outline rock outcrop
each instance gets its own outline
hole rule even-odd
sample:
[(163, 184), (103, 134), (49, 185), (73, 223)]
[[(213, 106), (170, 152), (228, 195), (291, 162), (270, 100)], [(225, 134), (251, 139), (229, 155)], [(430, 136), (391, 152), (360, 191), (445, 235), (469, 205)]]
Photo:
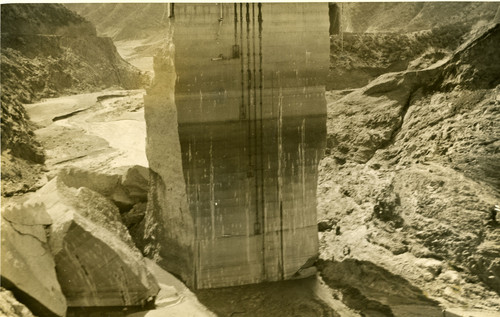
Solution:
[(403, 278), (446, 305), (466, 305), (489, 309), (498, 307), (499, 277), (498, 246), (500, 242), (498, 222), (492, 210), (499, 200), (500, 157), (498, 151), (500, 136), (496, 124), (500, 119), (499, 107), (500, 77), (500, 24), (494, 24), (480, 30), (456, 50), (453, 55), (427, 68), (383, 75), (365, 87), (354, 91), (329, 103), (328, 144), (330, 155), (323, 159), (320, 169), (320, 185), (318, 189), (320, 219), (332, 219), (340, 229), (340, 235), (326, 230), (322, 235), (322, 257), (338, 263), (332, 266), (341, 267), (343, 262), (352, 259), (369, 262)]
[[(58, 279), (69, 306), (73, 307), (90, 306), (137, 306), (144, 305), (152, 301), (158, 292), (159, 288), (155, 279), (147, 269), (142, 255), (135, 247), (127, 230), (121, 221), (120, 215), (117, 207), (104, 197), (91, 189), (79, 186), (77, 175), (62, 172), (61, 177), (56, 177), (36, 193), (29, 201), (44, 203), (53, 223), (50, 229), (49, 237), (49, 244), (55, 260)], [(83, 178), (82, 183), (87, 183)]]
[(420, 289), (412, 285), (402, 277), (395, 275), (390, 272), (367, 261), (362, 261), (350, 259), (346, 259), (341, 262), (326, 262), (320, 261), (318, 265), (324, 277), (324, 281), (334, 290), (333, 292), (339, 295), (344, 303), (368, 316), (415, 316), (404, 311), (405, 306), (413, 306), (413, 310), (420, 310), (423, 316), (442, 316), (442, 309), (435, 301), (428, 299)]
[[(6, 64), (6, 68), (2, 70), (2, 83), (12, 88), (13, 93), (30, 100), (42, 97), (47, 97), (64, 92), (78, 91), (115, 86), (121, 86), (126, 89), (130, 89), (142, 87), (144, 82), (140, 72), (120, 57), (111, 39), (107, 37), (98, 37), (92, 24), (77, 14), (58, 4), (6, 4), (2, 8), (2, 62)], [(19, 83), (16, 79), (24, 81)]]
[(330, 37), (331, 50), (330, 63), (330, 71), (327, 86), (328, 90), (335, 90), (361, 88), (384, 73), (404, 71), (408, 68), (417, 69), (422, 69), (451, 54), (463, 41), (463, 36), (467, 34), (470, 28), (463, 24), (453, 24), (429, 30), (416, 31), (411, 33), (345, 33), (341, 35), (335, 34)]
[(66, 301), (56, 276), (55, 263), (50, 251), (46, 236), (46, 228), (52, 224), (52, 220), (45, 210), (43, 205), (31, 205), (27, 204), (22, 206), (2, 209), (1, 234), (2, 238), (1, 259), (1, 274), (2, 286), (12, 291), (34, 314), (42, 316), (64, 316), (66, 312)]

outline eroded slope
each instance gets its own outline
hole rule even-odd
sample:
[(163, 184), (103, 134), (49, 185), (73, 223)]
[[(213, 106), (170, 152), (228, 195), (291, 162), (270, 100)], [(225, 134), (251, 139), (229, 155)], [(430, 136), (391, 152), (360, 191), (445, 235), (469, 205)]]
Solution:
[[(422, 70), (411, 70), (383, 75), (368, 85), (344, 96), (332, 93), (329, 105), (328, 142), (330, 153), (322, 162), (318, 193), (320, 219), (326, 219), (333, 230), (322, 233), (322, 258), (326, 260), (321, 265), (325, 278), (337, 286), (348, 283), (345, 276), (337, 276), (330, 274), (342, 268), (342, 263), (349, 261), (356, 264), (355, 275), (366, 270), (364, 262), (401, 277), (420, 290), (414, 294), (421, 293), (440, 300), (446, 306), (455, 306), (497, 309), (500, 303), (498, 295), (500, 288), (499, 262), (500, 228), (492, 210), (499, 200), (500, 132), (498, 128), (500, 97), (500, 25), (496, 24), (475, 36), (456, 50), (452, 56)], [(375, 293), (369, 287), (353, 286), (367, 298), (389, 306), (395, 315), (408, 302), (393, 302), (383, 286), (377, 287), (377, 279), (372, 277)]]

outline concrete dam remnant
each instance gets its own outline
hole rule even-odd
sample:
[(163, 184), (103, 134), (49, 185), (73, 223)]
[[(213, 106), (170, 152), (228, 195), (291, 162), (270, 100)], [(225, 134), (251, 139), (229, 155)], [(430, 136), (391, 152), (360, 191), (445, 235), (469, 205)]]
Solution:
[(325, 148), (326, 125), (325, 83), (329, 62), (329, 20), (327, 3), (284, 3), (192, 4), (184, 3), (171, 5), (167, 43), (155, 58), (155, 79), (145, 98), (145, 113), (147, 128), (147, 154), (151, 170), (149, 200), (144, 226), (144, 251), (194, 288), (210, 288), (280, 280), (307, 275), (318, 251), (316, 212), (317, 167)]

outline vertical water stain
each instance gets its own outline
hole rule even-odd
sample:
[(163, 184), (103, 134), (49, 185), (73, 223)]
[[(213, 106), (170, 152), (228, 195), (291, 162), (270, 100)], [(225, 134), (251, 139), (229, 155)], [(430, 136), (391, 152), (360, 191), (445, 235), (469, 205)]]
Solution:
[[(178, 113), (179, 131), (188, 199), (196, 230), (196, 279), (198, 288), (216, 287), (286, 279), (292, 276), (311, 257), (317, 253), (316, 200), (317, 166), (325, 145), (326, 127), (326, 106), (324, 88), (329, 56), (328, 33), (328, 8), (326, 4), (243, 4), (178, 4), (178, 6), (199, 6), (204, 10), (185, 10), (190, 15), (177, 12), (173, 42), (176, 48), (176, 70), (178, 78), (175, 88), (175, 97)], [(220, 23), (220, 7), (225, 15), (234, 17), (233, 23)]]

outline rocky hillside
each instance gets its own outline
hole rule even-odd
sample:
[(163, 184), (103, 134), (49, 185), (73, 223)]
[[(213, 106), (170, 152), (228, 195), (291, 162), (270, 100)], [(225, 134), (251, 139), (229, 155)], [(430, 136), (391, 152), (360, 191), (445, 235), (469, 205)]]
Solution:
[(168, 3), (68, 3), (64, 6), (83, 16), (94, 24), (99, 35), (104, 36), (111, 37), (114, 41), (121, 55), (132, 64), (144, 71), (149, 72), (151, 76), (153, 72), (153, 57), (164, 40), (169, 21), (168, 7)]
[(333, 8), (330, 10), (342, 10), (342, 16), (341, 23), (345, 32), (361, 33), (396, 32), (412, 32), (431, 29), (458, 23), (470, 26), (475, 23), (481, 20), (491, 20), (497, 12), (498, 3), (492, 2), (427, 2), (384, 2), (358, 3), (354, 2), (350, 3), (332, 3)]
[(168, 3), (91, 3), (67, 3), (65, 6), (83, 16), (95, 25), (99, 35), (111, 37), (114, 41), (139, 39), (145, 39), (160, 35), (168, 24)]
[(359, 88), (364, 86), (377, 77), (388, 72), (401, 71), (409, 68), (425, 68), (437, 60), (441, 59), (450, 54), (464, 41), (465, 37), (471, 28), (464, 24), (454, 24), (432, 29), (406, 33), (347, 33), (331, 36), (331, 62), (327, 85), (327, 90), (333, 90)]
[[(496, 23), (478, 29), (448, 57), (438, 58), (428, 67), (385, 74), (362, 88), (351, 91), (331, 91), (328, 107), (328, 155), (322, 160), (318, 192), (319, 214), (322, 226), (321, 269), (328, 285), (343, 288), (345, 298), (351, 298), (354, 307), (362, 303), (385, 315), (401, 315), (404, 305), (420, 305), (423, 294), (437, 299), (446, 307), (498, 309), (500, 302), (500, 229), (493, 206), (500, 202), (500, 132), (498, 128), (500, 117), (500, 25)], [(398, 287), (386, 287), (392, 276), (392, 280), (403, 279)], [(397, 293), (406, 295), (398, 299)]]
[(500, 18), (500, 8), (497, 3), (474, 2), (464, 3), (451, 2), (443, 3), (421, 2), (408, 2), (404, 3), (356, 3), (330, 4), (331, 36), (331, 56), (330, 73), (326, 89), (340, 89), (359, 88), (365, 86), (368, 82), (385, 73), (404, 70), (409, 67), (416, 68), (424, 68), (454, 51), (472, 29), (480, 28), (484, 23)]
[(1, 34), (2, 46), (1, 50), (2, 62), (1, 74), (2, 96), (2, 175), (3, 179), (17, 177), (23, 172), (17, 168), (25, 163), (11, 164), (17, 158), (41, 164), (44, 160), (43, 151), (34, 137), (32, 128), (22, 104), (29, 103), (42, 98), (87, 91), (99, 90), (107, 87), (120, 86), (127, 89), (141, 87), (145, 83), (143, 74), (120, 57), (111, 39), (96, 36), (96, 31), (90, 22), (61, 5), (53, 4), (9, 4), (1, 6)]

